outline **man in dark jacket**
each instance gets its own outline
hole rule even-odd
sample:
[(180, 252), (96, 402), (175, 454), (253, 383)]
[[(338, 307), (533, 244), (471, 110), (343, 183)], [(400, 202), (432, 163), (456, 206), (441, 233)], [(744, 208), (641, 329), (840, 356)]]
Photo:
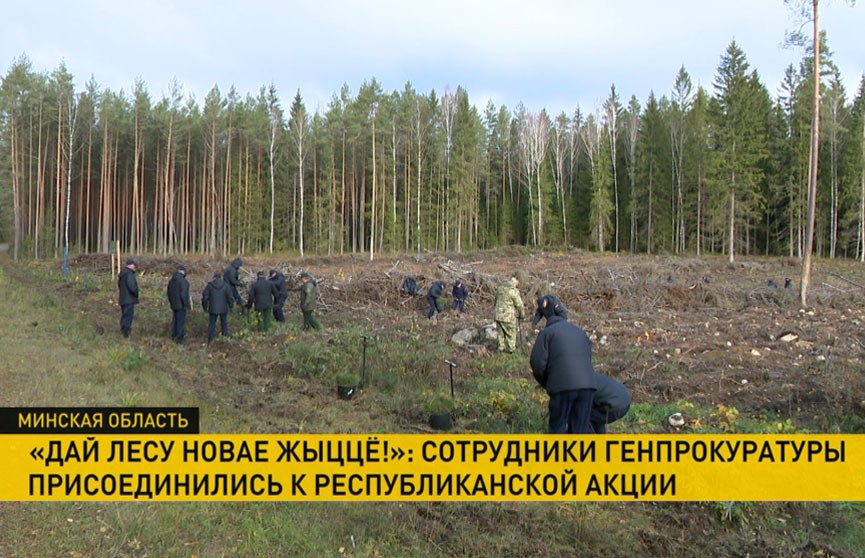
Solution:
[(428, 289), (426, 298), (430, 306), (430, 308), (427, 316), (430, 320), (438, 312), (442, 312), (446, 301), (444, 297), (445, 289), (445, 283), (441, 280), (437, 280)]
[(228, 311), (233, 307), (234, 301), (229, 287), (218, 272), (213, 275), (212, 280), (207, 284), (202, 294), (202, 306), (205, 311), (209, 313), (208, 343), (212, 341), (216, 334), (216, 322), (218, 317), (221, 324), (221, 333), (225, 338), (230, 336), (227, 320)]
[(268, 331), (270, 327), (275, 300), (278, 294), (277, 288), (274, 283), (265, 278), (263, 270), (257, 273), (257, 279), (250, 285), (248, 293), (249, 298), (246, 307), (255, 309), (259, 317), (259, 329), (264, 332)]
[(590, 421), (594, 431), (599, 434), (606, 433), (606, 425), (611, 423), (623, 417), (627, 413), (632, 402), (631, 394), (625, 385), (616, 379), (606, 375), (598, 373), (596, 377), (598, 387), (594, 395), (592, 412)]
[(300, 288), (300, 304), (303, 316), (303, 330), (313, 329), (319, 330), (321, 327), (314, 316), (314, 312), (318, 295), (316, 282), (309, 273), (305, 272), (300, 275), (302, 284)]
[(277, 297), (274, 302), (273, 315), (277, 322), (285, 322), (284, 305), (287, 299), (288, 293), (288, 288), (284, 274), (275, 269), (271, 269), (269, 273), (269, 280), (277, 287)]
[(553, 314), (567, 320), (568, 318), (568, 312), (563, 303), (555, 295), (549, 294), (551, 295), (539, 296), (536, 298), (537, 308), (534, 314), (531, 325), (532, 329), (536, 329), (538, 324), (543, 317), (542, 307), (546, 303), (553, 304)]
[(549, 395), (549, 433), (594, 433), (590, 422), (594, 395), (597, 385), (596, 373), (592, 363), (591, 342), (584, 330), (554, 314), (552, 304), (546, 304), (542, 312), (547, 320), (546, 325), (537, 338), (530, 357), (530, 362), (534, 377)]
[(185, 339), (185, 322), (187, 310), (190, 308), (189, 285), (186, 275), (186, 268), (183, 264), (178, 264), (174, 273), (170, 279), (167, 286), (167, 297), (172, 311), (171, 334), (171, 339), (177, 343), (183, 343)]
[(119, 302), (121, 309), (120, 329), (124, 337), (130, 338), (134, 316), (134, 306), (139, 303), (139, 290), (136, 275), (137, 266), (135, 261), (130, 258), (127, 259), (125, 268), (121, 270), (118, 276)]
[(415, 278), (410, 276), (406, 276), (403, 281), (401, 289), (403, 294), (412, 295), (412, 296), (418, 294), (419, 288)]
[(468, 296), (468, 290), (467, 288), (460, 278), (457, 278), (452, 288), (452, 297), (453, 295), (452, 309), (458, 309), (461, 314), (465, 312), (465, 302)]
[(238, 257), (229, 264), (225, 269), (223, 273), (223, 280), (227, 283), (234, 301), (238, 304), (239, 307), (242, 307), (244, 303), (237, 289), (242, 285), (239, 279), (239, 269), (242, 265), (242, 259)]

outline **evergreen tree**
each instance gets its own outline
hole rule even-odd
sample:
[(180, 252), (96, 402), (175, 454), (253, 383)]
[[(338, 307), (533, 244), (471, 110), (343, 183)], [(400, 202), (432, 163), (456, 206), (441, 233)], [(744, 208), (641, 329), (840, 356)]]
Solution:
[(663, 107), (654, 94), (650, 93), (641, 121), (637, 149), (638, 167), (633, 203), (637, 213), (636, 226), (636, 251), (644, 250), (650, 254), (655, 253), (658, 240), (657, 230), (659, 226), (659, 201), (661, 188), (669, 182), (669, 121), (665, 117)]
[(843, 230), (850, 232), (843, 235), (845, 238), (854, 239), (851, 248), (852, 256), (856, 258), (861, 262), (865, 261), (865, 74), (860, 80), (859, 88), (850, 108), (850, 120), (846, 133), (842, 155), (844, 162), (842, 176), (842, 196), (848, 209), (842, 222), (844, 225)]
[(756, 73), (748, 73), (749, 65), (743, 52), (733, 40), (721, 60), (714, 83), (717, 102), (715, 114), (717, 134), (717, 152), (716, 179), (728, 201), (727, 216), (727, 251), (730, 262), (734, 261), (739, 235), (747, 250), (746, 236), (748, 223), (760, 209), (763, 201), (759, 189), (762, 178), (761, 164), (766, 155), (766, 143), (765, 123), (758, 123), (757, 110), (762, 87)]

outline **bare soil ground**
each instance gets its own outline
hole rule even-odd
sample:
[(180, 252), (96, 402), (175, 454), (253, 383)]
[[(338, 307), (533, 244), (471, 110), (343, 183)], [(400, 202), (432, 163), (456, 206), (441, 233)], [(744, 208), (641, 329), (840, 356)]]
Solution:
[[(294, 259), (244, 258), (243, 275), (250, 280), (256, 270), (282, 269), (293, 286), (303, 270), (317, 277), (320, 296), (318, 315), (325, 326), (359, 322), (381, 336), (419, 328), (432, 338), (448, 344), (451, 333), (471, 325), (478, 327), (492, 323), (493, 294), (498, 283), (512, 275), (518, 278), (529, 318), (533, 312), (535, 295), (555, 292), (570, 310), (570, 319), (588, 331), (593, 340), (598, 370), (621, 378), (632, 390), (635, 400), (654, 403), (684, 400), (703, 405), (724, 405), (753, 413), (773, 413), (781, 417), (803, 420), (817, 428), (842, 416), (865, 416), (865, 378), (863, 374), (865, 269), (858, 261), (817, 261), (813, 268), (808, 309), (800, 308), (798, 296), (800, 265), (796, 259), (741, 257), (731, 264), (726, 258), (676, 258), (580, 253), (523, 253), (516, 249), (460, 255), (426, 254), (379, 258), (371, 262), (366, 255)], [(463, 278), (471, 292), (465, 317), (449, 312), (434, 324), (427, 321), (424, 296), (406, 297), (399, 290), (406, 275), (415, 277), (423, 290), (436, 279)], [(141, 285), (154, 291), (160, 304), (166, 278), (178, 259), (137, 257)], [(213, 273), (223, 269), (226, 260), (185, 258), (195, 298)], [(108, 256), (82, 256), (72, 263), (76, 271), (110, 272)], [(115, 331), (116, 314), (90, 305), (84, 308), (97, 328)], [(457, 357), (485, 356), (492, 344), (452, 348)], [(161, 325), (138, 321), (141, 334), (162, 336)], [(289, 372), (290, 363), (265, 364), (273, 374)], [(261, 374), (262, 363), (246, 358), (233, 360), (242, 368), (247, 361)], [(237, 344), (224, 347), (227, 359), (245, 348)], [(291, 293), (285, 311), (297, 314), (295, 293)], [(522, 326), (528, 352), (533, 335), (526, 322)], [(473, 374), (469, 367), (460, 374)]]

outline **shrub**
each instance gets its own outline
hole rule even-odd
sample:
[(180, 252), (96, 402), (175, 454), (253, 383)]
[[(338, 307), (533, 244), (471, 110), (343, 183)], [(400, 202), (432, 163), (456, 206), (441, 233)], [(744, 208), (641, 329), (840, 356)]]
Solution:
[(454, 403), (451, 397), (443, 394), (438, 394), (426, 400), (423, 405), (424, 411), (430, 414), (439, 414), (451, 412), (454, 406)]
[(343, 372), (336, 376), (337, 385), (342, 386), (357, 386), (360, 382), (360, 378), (358, 374), (350, 372)]

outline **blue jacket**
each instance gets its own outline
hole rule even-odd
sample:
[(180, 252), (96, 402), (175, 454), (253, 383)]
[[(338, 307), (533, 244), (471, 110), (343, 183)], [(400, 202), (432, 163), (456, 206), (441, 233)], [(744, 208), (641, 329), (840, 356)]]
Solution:
[(178, 270), (172, 276), (167, 285), (167, 297), (172, 310), (182, 310), (189, 309), (189, 284), (185, 274)]
[(454, 299), (459, 300), (465, 300), (468, 296), (468, 290), (464, 283), (460, 281), (454, 283), (452, 290), (452, 295)]
[[(546, 295), (554, 305), (553, 314), (567, 320), (568, 318), (568, 311), (562, 302), (554, 295)], [(543, 316), (542, 307), (544, 296), (538, 296), (536, 300), (537, 306), (531, 325), (532, 329), (534, 329), (540, 321)]]
[(598, 373), (596, 378), (598, 387), (593, 400), (593, 406), (603, 411), (620, 410), (629, 407), (632, 402), (632, 395), (624, 384), (618, 380), (609, 376)]
[(225, 269), (223, 273), (223, 280), (232, 286), (237, 287), (241, 285), (238, 275), (238, 271), (242, 264), (242, 258), (235, 258)]
[(139, 303), (139, 290), (135, 271), (128, 267), (124, 267), (120, 272), (118, 276), (119, 302), (120, 306)]
[(288, 288), (284, 274), (278, 271), (277, 270), (275, 274), (271, 276), (269, 280), (276, 286), (277, 292), (277, 303), (284, 303), (287, 298), (288, 294)]
[(549, 318), (546, 326), (537, 337), (530, 358), (530, 362), (534, 377), (538, 382), (550, 394), (579, 389), (597, 389), (597, 378), (592, 362), (591, 342), (583, 329), (555, 315)]
[(202, 305), (203, 309), (211, 314), (225, 314), (233, 307), (234, 301), (227, 283), (220, 278), (216, 278), (209, 282), (204, 289), (202, 296)]

